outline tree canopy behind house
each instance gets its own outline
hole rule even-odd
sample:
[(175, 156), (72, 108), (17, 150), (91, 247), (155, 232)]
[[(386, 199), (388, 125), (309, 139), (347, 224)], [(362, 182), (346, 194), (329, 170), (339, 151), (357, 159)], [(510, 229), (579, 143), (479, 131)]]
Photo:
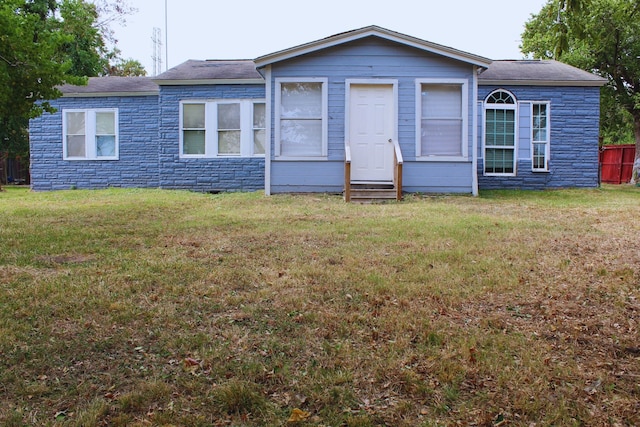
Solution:
[(85, 84), (87, 77), (112, 74), (123, 75), (146, 75), (144, 69), (139, 62), (131, 59), (122, 60), (115, 46), (116, 40), (108, 24), (133, 10), (122, 0), (1, 0), (0, 5), (0, 155), (23, 155), (28, 152), (27, 120), (53, 110), (48, 101), (61, 96), (57, 86), (64, 84)]
[(556, 59), (585, 70), (594, 72), (608, 79), (609, 84), (602, 89), (601, 114), (601, 129), (604, 140), (626, 142), (630, 139), (636, 143), (636, 156), (632, 180), (637, 183), (640, 165), (640, 3), (636, 0), (548, 0), (539, 13), (532, 16), (526, 24), (522, 39), (521, 51), (527, 56), (540, 59)]

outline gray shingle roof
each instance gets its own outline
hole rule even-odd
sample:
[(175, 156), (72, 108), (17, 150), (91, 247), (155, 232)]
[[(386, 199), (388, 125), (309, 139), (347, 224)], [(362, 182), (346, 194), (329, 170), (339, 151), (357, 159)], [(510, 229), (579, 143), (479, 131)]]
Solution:
[(110, 76), (108, 77), (95, 77), (89, 78), (87, 85), (83, 86), (67, 85), (63, 85), (59, 87), (64, 96), (70, 97), (77, 96), (103, 96), (111, 94), (118, 95), (124, 94), (137, 95), (142, 95), (157, 94), (159, 90), (158, 86), (154, 81), (147, 77), (118, 77)]
[(245, 81), (262, 80), (262, 76), (257, 72), (253, 60), (189, 60), (155, 77), (154, 80), (161, 84), (167, 84), (189, 81), (221, 81), (240, 80)]
[[(159, 85), (190, 84), (239, 83), (245, 82), (258, 83), (263, 81), (252, 60), (189, 60), (154, 78), (146, 77), (98, 77), (90, 78), (86, 86), (62, 85), (60, 89), (65, 97), (77, 97), (123, 95), (136, 96), (158, 94)], [(506, 84), (576, 86), (601, 86), (606, 84), (606, 79), (593, 74), (553, 60), (502, 60), (493, 62), (479, 76), (479, 84)]]
[(498, 61), (493, 61), (489, 67), (479, 75), (479, 84), (512, 84), (535, 85), (583, 86), (602, 86), (606, 84), (607, 80), (599, 76), (557, 61), (551, 60), (502, 60)]

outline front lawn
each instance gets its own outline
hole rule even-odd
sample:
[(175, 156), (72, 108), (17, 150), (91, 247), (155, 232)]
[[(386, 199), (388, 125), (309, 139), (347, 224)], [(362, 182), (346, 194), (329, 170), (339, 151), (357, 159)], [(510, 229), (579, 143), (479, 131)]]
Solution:
[(256, 193), (210, 195), (177, 191), (120, 189), (39, 193), (8, 186), (0, 198), (0, 424), (9, 426), (40, 425), (81, 426), (280, 426), (438, 426), (442, 425), (515, 426), (625, 426), (640, 425), (640, 188), (607, 186), (602, 189), (537, 192), (487, 192), (476, 198), (461, 196), (409, 197), (402, 203), (371, 205), (345, 204), (338, 195), (266, 196)]

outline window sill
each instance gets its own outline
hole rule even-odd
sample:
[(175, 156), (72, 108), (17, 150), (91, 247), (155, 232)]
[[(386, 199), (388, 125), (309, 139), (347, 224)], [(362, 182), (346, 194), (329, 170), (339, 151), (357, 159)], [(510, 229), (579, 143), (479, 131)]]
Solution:
[(534, 169), (532, 169), (531, 172), (534, 173), (550, 173), (550, 170)]
[(285, 156), (276, 156), (273, 161), (328, 161), (328, 157), (326, 156), (307, 156), (303, 157)]
[(120, 157), (108, 157), (90, 158), (82, 157), (84, 158), (78, 157), (67, 157), (62, 159), (65, 161), (74, 161), (72, 162), (79, 161), (100, 161), (98, 162), (107, 161), (118, 161)]
[(470, 162), (470, 159), (468, 157), (460, 156), (418, 156), (415, 161), (422, 162)]
[(182, 160), (197, 159), (209, 160), (232, 159), (258, 159), (265, 158), (265, 155), (241, 156), (243, 155), (220, 155), (216, 156), (196, 155), (182, 155), (178, 157)]
[(484, 176), (489, 177), (514, 177), (517, 175), (514, 173), (484, 173)]

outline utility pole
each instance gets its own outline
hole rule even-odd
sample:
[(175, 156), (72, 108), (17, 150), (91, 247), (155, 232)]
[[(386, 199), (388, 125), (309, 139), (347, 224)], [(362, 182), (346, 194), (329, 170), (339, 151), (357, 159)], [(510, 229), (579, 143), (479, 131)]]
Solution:
[(168, 37), (168, 0), (165, 0), (165, 71), (168, 70), (169, 60), (169, 53), (168, 48), (169, 50)]

